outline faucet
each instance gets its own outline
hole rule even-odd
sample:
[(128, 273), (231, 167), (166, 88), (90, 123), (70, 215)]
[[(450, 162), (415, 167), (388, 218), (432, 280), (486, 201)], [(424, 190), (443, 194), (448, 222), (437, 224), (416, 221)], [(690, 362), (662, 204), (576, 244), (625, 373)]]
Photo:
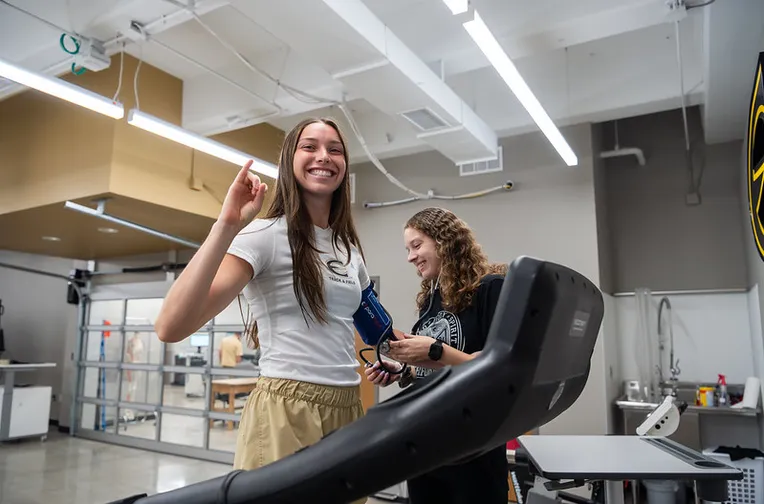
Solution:
[[(667, 297), (663, 297), (660, 301), (658, 311), (658, 324), (659, 348), (662, 354), (665, 348), (662, 336), (662, 313), (664, 306), (668, 309), (669, 319), (669, 362), (671, 378), (667, 381), (671, 384), (671, 396), (677, 397), (678, 377), (680, 373), (679, 360), (674, 361), (674, 345), (673, 328), (672, 309), (670, 301)], [(662, 362), (658, 364), (661, 380), (664, 379), (662, 367)]]

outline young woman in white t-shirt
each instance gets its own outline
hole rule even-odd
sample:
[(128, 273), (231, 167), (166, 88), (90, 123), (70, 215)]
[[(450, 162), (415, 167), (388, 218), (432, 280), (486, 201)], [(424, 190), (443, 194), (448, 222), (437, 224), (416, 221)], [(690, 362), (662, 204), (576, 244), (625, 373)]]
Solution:
[(286, 135), (279, 161), (279, 172), (273, 201), (264, 217), (257, 219), (268, 187), (244, 166), (229, 189), (218, 218), (203, 244), (168, 293), (154, 329), (163, 342), (174, 343), (188, 337), (232, 302), (243, 291), (257, 326), (260, 349), (260, 377), (242, 412), (234, 464), (235, 469), (254, 469), (289, 455), (362, 416), (353, 324), (353, 315), (360, 305), (361, 293), (369, 284), (362, 251), (351, 215), (346, 144), (336, 123), (327, 119), (303, 120)]

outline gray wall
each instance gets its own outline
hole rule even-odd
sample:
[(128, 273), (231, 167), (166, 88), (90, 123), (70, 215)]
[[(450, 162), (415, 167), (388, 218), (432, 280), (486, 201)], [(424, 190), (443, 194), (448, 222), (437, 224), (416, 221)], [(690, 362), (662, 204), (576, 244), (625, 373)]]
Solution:
[[(606, 218), (610, 235), (601, 234), (600, 248), (611, 246), (610, 259), (612, 282), (603, 282), (604, 288), (614, 292), (631, 292), (640, 286), (655, 290), (677, 290), (743, 288), (748, 284), (743, 247), (743, 227), (739, 218), (740, 198), (740, 141), (703, 147), (701, 142), (696, 159), (698, 168), (705, 164), (700, 191), (702, 204), (690, 207), (685, 203), (688, 181), (684, 152), (685, 148), (681, 110), (674, 111), (635, 117), (618, 121), (620, 147), (637, 147), (643, 149), (648, 164), (641, 168), (634, 157), (604, 159), (594, 170), (603, 169), (604, 197), (597, 203), (606, 207)], [(698, 109), (689, 108), (688, 117), (691, 141), (703, 140)], [(613, 122), (595, 126), (601, 128), (604, 150), (613, 149)]]
[(600, 287), (603, 292), (610, 293), (614, 292), (613, 284), (614, 280), (613, 252), (614, 246), (610, 223), (612, 219), (609, 208), (609, 202), (611, 198), (607, 197), (610, 191), (608, 184), (611, 177), (608, 176), (605, 160), (599, 157), (598, 153), (611, 148), (604, 145), (603, 124), (593, 124), (591, 128), (594, 180), (599, 263), (600, 271)]
[[(5, 310), (2, 322), (5, 334), (6, 351), (2, 357), (27, 362), (53, 362), (57, 367), (18, 375), (17, 382), (51, 386), (54, 396), (49, 417), (64, 426), (69, 426), (69, 406), (72, 400), (75, 367), (71, 359), (75, 348), (77, 320), (77, 306), (66, 304), (67, 284), (65, 280), (0, 267), (0, 294)], [(68, 275), (75, 266), (75, 262), (71, 260), (4, 251), (0, 251), (0, 262), (59, 274)]]
[[(622, 389), (622, 366), (620, 360), (620, 352), (621, 340), (618, 330), (618, 320), (615, 299), (608, 294), (613, 292), (613, 235), (609, 224), (610, 216), (608, 203), (604, 161), (597, 154), (603, 150), (603, 142), (602, 125), (594, 124), (591, 128), (595, 201), (597, 234), (598, 243), (597, 250), (599, 260), (600, 276), (600, 288), (604, 293), (605, 313), (602, 332), (605, 336), (604, 356), (606, 369), (606, 383), (605, 388), (608, 404), (612, 405), (621, 393)], [(607, 409), (608, 432), (614, 432), (617, 427), (616, 409), (612, 406)]]
[[(530, 255), (565, 264), (599, 283), (599, 266), (590, 127), (582, 124), (562, 131), (579, 157), (580, 163), (578, 167), (566, 167), (542, 135), (535, 133), (502, 140), (504, 159), (504, 172), (462, 178), (458, 174), (458, 168), (438, 153), (430, 152), (385, 160), (384, 167), (410, 188), (423, 192), (432, 189), (441, 194), (458, 194), (495, 186), (511, 178), (516, 185), (513, 192), (460, 201), (434, 200), (384, 208), (364, 209), (359, 203), (397, 200), (407, 197), (406, 193), (391, 183), (371, 164), (355, 165), (357, 191), (354, 215), (365, 251), (370, 274), (380, 276), (384, 289), (385, 305), (400, 329), (409, 329), (416, 320), (414, 299), (420, 282), (412, 265), (407, 264), (402, 234), (405, 221), (417, 211), (428, 206), (448, 207), (469, 224), (491, 260), (509, 262), (521, 255)], [(580, 400), (563, 415), (540, 430), (544, 433), (601, 434), (607, 433), (607, 420), (603, 414), (607, 409), (604, 354), (603, 346), (605, 338), (601, 337), (596, 350), (589, 382)]]

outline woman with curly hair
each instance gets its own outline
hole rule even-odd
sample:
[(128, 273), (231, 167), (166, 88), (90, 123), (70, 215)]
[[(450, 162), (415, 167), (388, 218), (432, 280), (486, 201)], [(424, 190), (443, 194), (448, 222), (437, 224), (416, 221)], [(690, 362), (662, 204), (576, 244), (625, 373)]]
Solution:
[[(440, 208), (426, 208), (409, 219), (404, 228), (404, 240), (409, 262), (413, 264), (422, 280), (420, 291), (416, 297), (419, 319), (412, 329), (412, 335), (405, 334), (402, 339), (390, 342), (389, 357), (412, 366), (413, 372), (405, 377), (380, 370), (378, 362), (366, 369), (367, 379), (383, 387), (397, 380), (403, 386), (432, 372), (435, 368), (457, 365), (472, 359), (483, 350), (508, 265), (491, 264), (467, 224), (448, 210)], [(508, 497), (508, 468), (505, 445), (503, 444), (477, 458), (456, 465), (447, 465), (408, 481), (410, 503), (416, 504), (433, 502), (459, 504), (477, 503), (486, 504), (506, 504)]]

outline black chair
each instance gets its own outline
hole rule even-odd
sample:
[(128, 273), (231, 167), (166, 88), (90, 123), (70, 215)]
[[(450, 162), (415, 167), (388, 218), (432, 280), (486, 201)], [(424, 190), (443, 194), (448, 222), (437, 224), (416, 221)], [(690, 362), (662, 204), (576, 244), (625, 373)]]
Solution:
[(601, 291), (584, 276), (564, 266), (523, 256), (512, 263), (506, 276), (485, 348), (478, 357), (462, 365), (440, 369), (396, 396), (369, 409), (365, 417), (326, 436), (319, 442), (277, 462), (253, 471), (233, 471), (224, 476), (152, 496), (135, 496), (117, 502), (147, 504), (283, 504), (311, 502), (344, 503), (367, 496), (440, 466), (475, 457), (554, 419), (571, 406), (581, 393), (587, 381), (591, 359), (602, 321), (604, 309)]

